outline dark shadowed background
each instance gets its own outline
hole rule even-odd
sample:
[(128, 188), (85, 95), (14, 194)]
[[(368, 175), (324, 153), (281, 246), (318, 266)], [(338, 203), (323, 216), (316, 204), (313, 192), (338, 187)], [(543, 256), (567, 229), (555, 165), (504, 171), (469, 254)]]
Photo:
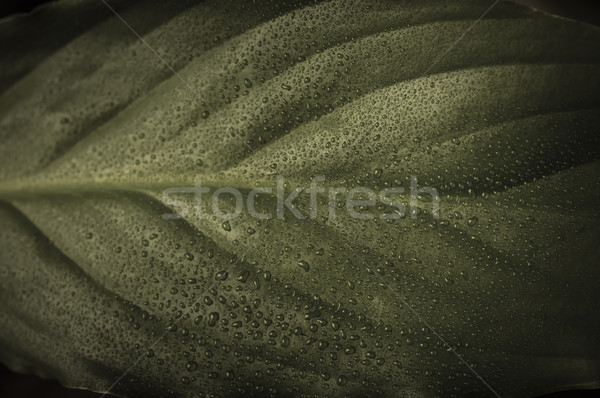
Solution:
[[(0, 363), (0, 398), (51, 398), (55, 397), (68, 398), (99, 398), (100, 394), (93, 393), (88, 391), (64, 388), (57, 381), (42, 379), (38, 377), (29, 375), (23, 375), (12, 372)], [(595, 24), (600, 26), (600, 0), (514, 0), (516, 1), (550, 13)], [(29, 12), (38, 6), (55, 0), (0, 0), (0, 18), (19, 13)], [(600, 390), (572, 390), (541, 396), (537, 398), (591, 398), (600, 396)], [(494, 0), (489, 0), (491, 5)]]

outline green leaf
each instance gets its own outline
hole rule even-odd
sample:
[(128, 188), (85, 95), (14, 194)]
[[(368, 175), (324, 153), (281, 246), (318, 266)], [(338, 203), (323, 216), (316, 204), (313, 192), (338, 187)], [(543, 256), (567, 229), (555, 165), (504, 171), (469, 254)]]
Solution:
[[(491, 4), (483, 1), (337, 1), (325, 2), (261, 0), (239, 4), (232, 1), (109, 1), (120, 17), (102, 4), (59, 2), (27, 17), (0, 22), (7, 37), (0, 76), (0, 301), (0, 360), (14, 370), (56, 378), (66, 385), (130, 397), (169, 396), (483, 396), (522, 397), (574, 387), (598, 388), (600, 369), (599, 268), (600, 128), (600, 29), (551, 16), (502, 1), (481, 18)], [(193, 195), (166, 196), (164, 190), (201, 185), (207, 188), (233, 187), (246, 197), (254, 188), (276, 188), (278, 175), (285, 180), (286, 195), (296, 187), (308, 188), (314, 176), (325, 176), (324, 187), (410, 188), (411, 176), (440, 193), (439, 219), (425, 194), (414, 212), (397, 219), (355, 219), (341, 205), (333, 218), (329, 213), (327, 192), (319, 195), (313, 219), (307, 192), (294, 201), (304, 220), (285, 210), (285, 218), (257, 219), (244, 207), (239, 217), (227, 221), (190, 212), (176, 221), (162, 216), (193, 204)], [(258, 211), (276, 214), (276, 191), (256, 199)], [(231, 196), (221, 195), (218, 204), (223, 211), (235, 209)], [(201, 208), (209, 213), (208, 194)], [(407, 193), (397, 199), (408, 204)]]

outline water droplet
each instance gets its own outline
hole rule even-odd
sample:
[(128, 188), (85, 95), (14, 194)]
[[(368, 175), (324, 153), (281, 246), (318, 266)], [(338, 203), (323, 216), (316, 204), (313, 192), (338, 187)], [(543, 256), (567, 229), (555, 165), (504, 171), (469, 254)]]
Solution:
[(231, 226), (229, 222), (230, 221), (226, 221), (222, 223), (222, 228), (226, 231), (228, 232), (231, 231)]
[(228, 272), (224, 270), (216, 273), (215, 279), (219, 281), (223, 281), (227, 279), (228, 277)]
[(308, 272), (310, 268), (309, 263), (303, 260), (300, 260), (298, 263), (299, 266), (304, 269), (305, 272)]
[(197, 363), (193, 361), (188, 361), (186, 365), (186, 370), (190, 372), (191, 372), (197, 369), (198, 368), (198, 364)]
[(212, 327), (216, 325), (216, 323), (219, 319), (219, 313), (215, 312), (213, 312), (209, 314), (208, 321), (208, 326)]

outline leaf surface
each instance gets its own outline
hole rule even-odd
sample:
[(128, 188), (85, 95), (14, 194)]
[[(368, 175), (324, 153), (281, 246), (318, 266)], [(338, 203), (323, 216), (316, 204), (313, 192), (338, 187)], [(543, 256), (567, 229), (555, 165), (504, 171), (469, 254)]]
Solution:
[[(166, 61), (166, 65), (118, 18), (88, 2), (59, 4), (25, 18), (0, 22), (1, 32), (25, 32), (36, 17), (40, 32), (48, 32), (60, 17), (88, 24), (56, 31), (55, 35), (21, 49), (15, 40), (1, 44), (6, 55), (0, 75), (0, 297), (0, 360), (13, 369), (56, 378), (66, 385), (132, 397), (167, 396), (479, 396), (526, 397), (576, 386), (599, 388), (600, 321), (595, 310), (599, 297), (600, 112), (600, 29), (547, 15), (503, 1), (478, 21), (489, 1), (421, 1), (251, 2), (110, 2), (121, 17)], [(314, 176), (325, 176), (327, 187), (407, 188), (415, 175), (420, 187), (433, 187), (441, 194), (439, 220), (425, 196), (419, 200), (416, 218), (357, 220), (342, 208), (331, 218), (327, 194), (319, 195), (316, 218), (311, 218), (309, 196), (301, 194), (295, 203), (305, 218), (254, 219), (244, 207), (240, 216), (227, 222), (191, 212), (176, 221), (161, 217), (179, 210), (162, 190), (179, 187), (234, 187), (245, 195), (257, 187), (276, 188), (278, 175), (286, 180), (286, 191), (309, 186)], [(260, 212), (276, 213), (276, 194), (256, 199)], [(219, 204), (224, 211), (235, 209), (230, 196), (222, 195)], [(192, 195), (180, 195), (181, 203), (193, 206)]]

